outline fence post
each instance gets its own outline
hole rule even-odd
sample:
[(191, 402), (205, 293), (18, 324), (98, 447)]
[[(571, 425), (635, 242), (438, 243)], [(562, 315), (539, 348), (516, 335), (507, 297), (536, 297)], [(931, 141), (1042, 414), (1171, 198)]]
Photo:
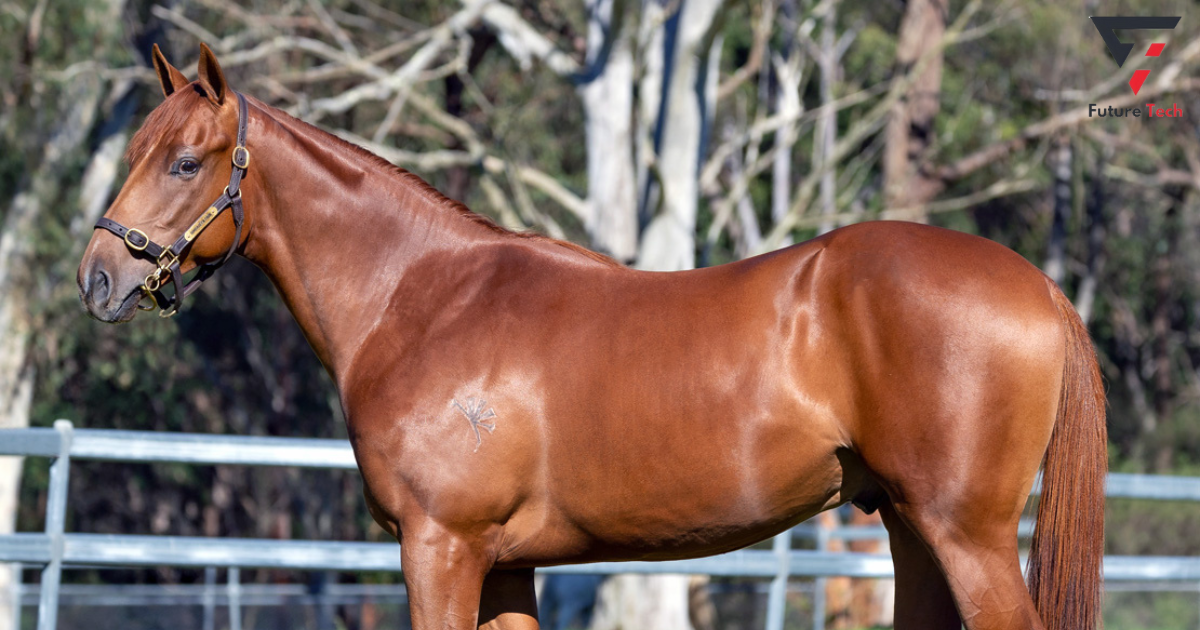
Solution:
[(318, 630), (335, 630), (335, 606), (331, 600), (331, 596), (329, 592), (329, 583), (336, 579), (336, 574), (331, 571), (324, 571), (321, 574), (318, 584), (317, 601), (318, 619)]
[(768, 603), (766, 630), (782, 630), (784, 625), (784, 615), (786, 607), (786, 596), (788, 580), (790, 573), (790, 557), (792, 533), (790, 529), (775, 536), (773, 543), (773, 551), (776, 557), (777, 567), (777, 572), (770, 585)]
[(202, 626), (203, 630), (215, 630), (216, 585), (217, 569), (214, 567), (205, 567), (205, 580), (202, 598), (203, 615)]
[(241, 605), (241, 594), (240, 569), (236, 567), (228, 568), (227, 580), (228, 598), (230, 625), (230, 630), (242, 630)]
[[(826, 609), (827, 593), (827, 578), (818, 577), (814, 579), (813, 600), (813, 630), (824, 630), (827, 613)], [(815, 528), (816, 545), (817, 551), (828, 552), (831, 530), (818, 522)]]
[(45, 529), (51, 544), (51, 561), (42, 571), (38, 619), (38, 630), (55, 630), (57, 621), (58, 605), (64, 547), (63, 537), (69, 482), (70, 453), (73, 435), (73, 424), (67, 420), (55, 420), (54, 427), (60, 438), (59, 454), (51, 465)]
[(12, 628), (15, 630), (21, 630), (22, 607), (23, 591), (23, 565), (20, 563), (14, 563), (11, 565), (14, 577), (12, 584), (12, 599), (13, 623)]

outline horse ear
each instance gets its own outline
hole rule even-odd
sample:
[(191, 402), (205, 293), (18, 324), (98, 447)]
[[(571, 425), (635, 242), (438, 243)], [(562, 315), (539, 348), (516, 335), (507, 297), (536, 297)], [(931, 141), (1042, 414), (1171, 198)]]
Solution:
[(159, 78), (162, 89), (165, 96), (169, 96), (174, 92), (190, 83), (183, 74), (183, 73), (169, 63), (161, 51), (157, 43), (154, 43), (152, 51), (152, 61)]
[(220, 105), (224, 103), (226, 93), (228, 89), (225, 78), (213, 52), (206, 44), (202, 43), (198, 67), (199, 83), (206, 92), (208, 96), (215, 104)]

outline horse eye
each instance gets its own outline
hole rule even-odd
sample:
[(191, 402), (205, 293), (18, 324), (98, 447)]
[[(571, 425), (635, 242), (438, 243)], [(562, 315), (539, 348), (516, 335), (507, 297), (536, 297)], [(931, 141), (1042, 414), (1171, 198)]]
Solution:
[(196, 160), (189, 158), (182, 158), (177, 164), (174, 172), (187, 176), (195, 175), (199, 171), (200, 165)]

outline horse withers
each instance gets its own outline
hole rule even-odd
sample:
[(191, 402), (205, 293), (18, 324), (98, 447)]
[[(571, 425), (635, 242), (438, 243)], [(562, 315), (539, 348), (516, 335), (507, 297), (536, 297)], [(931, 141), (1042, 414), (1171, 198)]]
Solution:
[[(415, 629), (537, 628), (532, 568), (564, 563), (697, 557), (741, 548), (846, 501), (881, 512), (889, 533), (897, 578), (896, 627), (915, 629), (1095, 628), (1100, 594), (1106, 442), (1102, 385), (1087, 331), (1058, 287), (1019, 255), (986, 239), (921, 225), (887, 222), (859, 224), (783, 250), (719, 267), (675, 273), (638, 272), (564, 241), (506, 231), (376, 156), (231, 89), (210, 49), (202, 47), (197, 81), (190, 82), (155, 49), (154, 61), (166, 97), (129, 144), (129, 178), (86, 248), (77, 279), (88, 313), (106, 323), (133, 319), (140, 303), (173, 314), (196, 285), (181, 278), (195, 268), (202, 280), (235, 251), (257, 264), (271, 278), (337, 386), (373, 518), (399, 540)], [(1017, 522), (1043, 459), (1044, 483), (1026, 587), (1018, 559)]]

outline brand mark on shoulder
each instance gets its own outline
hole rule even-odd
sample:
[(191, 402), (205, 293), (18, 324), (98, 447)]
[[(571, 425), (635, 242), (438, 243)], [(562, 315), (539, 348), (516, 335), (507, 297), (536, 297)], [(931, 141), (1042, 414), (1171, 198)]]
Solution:
[(477, 452), (482, 443), (481, 428), (492, 434), (495, 429), (495, 423), (487, 420), (497, 417), (493, 409), (487, 407), (487, 401), (481, 398), (468, 397), (465, 404), (459, 403), (456, 399), (452, 400), (452, 404), (467, 417), (476, 439), (476, 446), (473, 452)]

